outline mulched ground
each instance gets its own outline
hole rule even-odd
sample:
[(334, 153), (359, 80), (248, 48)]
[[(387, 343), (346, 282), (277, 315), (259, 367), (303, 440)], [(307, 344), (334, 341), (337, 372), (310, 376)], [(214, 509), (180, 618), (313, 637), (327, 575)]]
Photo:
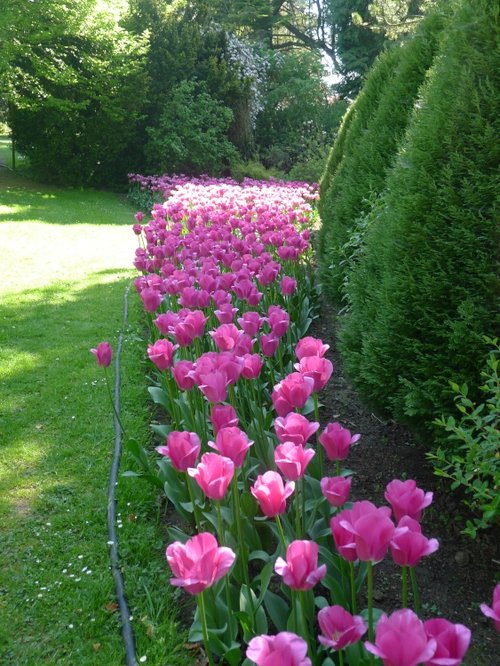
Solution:
[[(330, 346), (328, 356), (334, 365), (334, 373), (326, 388), (319, 395), (324, 406), (321, 410), (320, 417), (322, 428), (329, 422), (338, 421), (354, 433), (361, 433), (362, 437), (358, 445), (353, 447), (346, 464), (355, 474), (352, 486), (352, 500), (368, 499), (378, 505), (387, 504), (383, 495), (387, 483), (393, 479), (415, 479), (422, 490), (435, 492), (433, 504), (426, 510), (422, 523), (425, 536), (439, 539), (440, 547), (436, 553), (424, 559), (416, 571), (422, 602), (421, 618), (443, 617), (453, 622), (465, 624), (472, 630), (472, 643), (464, 663), (468, 666), (500, 666), (500, 635), (495, 631), (492, 621), (484, 617), (478, 608), (482, 600), (491, 605), (493, 588), (500, 575), (500, 529), (481, 534), (474, 540), (460, 534), (464, 521), (465, 508), (456, 496), (447, 489), (433, 473), (425, 454), (429, 447), (426, 442), (420, 442), (404, 428), (392, 422), (383, 422), (362, 404), (344, 372), (340, 355), (336, 348), (335, 332), (340, 320), (331, 307), (323, 301), (320, 316), (307, 334), (320, 338)], [(374, 595), (377, 606), (389, 613), (401, 605), (399, 568), (389, 558), (375, 567)]]

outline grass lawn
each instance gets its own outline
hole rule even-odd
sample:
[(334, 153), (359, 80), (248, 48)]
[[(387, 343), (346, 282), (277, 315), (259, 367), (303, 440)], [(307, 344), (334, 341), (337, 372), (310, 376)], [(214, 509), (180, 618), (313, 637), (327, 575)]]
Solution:
[[(39, 664), (118, 665), (125, 661), (109, 563), (106, 520), (108, 478), (114, 444), (113, 424), (101, 371), (88, 349), (105, 339), (115, 346), (122, 325), (124, 289), (134, 271), (130, 269), (136, 240), (130, 229), (133, 209), (113, 194), (93, 191), (61, 190), (31, 182), (2, 167), (0, 171), (0, 245), (2, 249), (0, 300), (0, 663), (18, 666)], [(135, 480), (122, 478), (119, 483), (120, 543), (126, 589), (136, 635), (138, 658), (146, 655), (148, 664), (177, 666), (190, 663), (171, 609), (174, 602), (164, 558), (165, 543), (156, 521), (157, 511), (152, 490)], [(122, 417), (129, 432), (145, 442), (148, 436), (147, 392), (143, 378), (141, 324), (135, 293), (131, 292), (131, 307), (122, 360)], [(0, 158), (8, 164), (8, 141), (1, 139)]]

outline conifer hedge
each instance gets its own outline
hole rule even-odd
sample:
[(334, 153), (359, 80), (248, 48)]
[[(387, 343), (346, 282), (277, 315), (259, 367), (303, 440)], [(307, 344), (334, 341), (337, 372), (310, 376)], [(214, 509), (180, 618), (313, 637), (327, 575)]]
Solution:
[(333, 147), (321, 188), (320, 214), (322, 219), (322, 228), (320, 236), (320, 250), (323, 278), (327, 295), (337, 301), (342, 300), (352, 262), (351, 255), (356, 255), (364, 233), (364, 226), (357, 223), (370, 209), (385, 186), (387, 170), (392, 162), (407, 125), (416, 100), (418, 91), (434, 58), (445, 19), (443, 11), (434, 11), (423, 20), (415, 34), (381, 55), (368, 76), (364, 87), (350, 111), (349, 123), (345, 131), (340, 133)]
[(394, 166), (389, 175), (377, 214), (366, 233), (364, 254), (351, 275), (349, 294), (352, 306), (341, 334), (341, 346), (349, 375), (362, 394), (376, 408), (399, 420), (422, 424), (448, 410), (452, 401), (449, 380), (476, 388), (480, 382), (480, 371), (487, 348), (482, 336), (498, 334), (498, 223), (499, 106), (498, 101), (500, 65), (496, 41), (498, 33), (498, 3), (490, 0), (463, 0), (452, 3), (456, 10), (440, 52), (422, 90), (421, 101), (412, 118)]

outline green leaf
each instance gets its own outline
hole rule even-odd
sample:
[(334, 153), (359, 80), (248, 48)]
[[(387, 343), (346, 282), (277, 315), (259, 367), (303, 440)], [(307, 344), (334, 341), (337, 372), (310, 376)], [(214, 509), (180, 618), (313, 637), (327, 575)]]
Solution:
[(161, 404), (159, 405), (163, 406), (168, 412), (170, 407), (170, 402), (166, 391), (158, 387), (148, 387), (148, 390), (153, 400), (157, 404)]
[(287, 619), (290, 613), (290, 609), (285, 600), (269, 590), (267, 590), (264, 600), (264, 605), (270, 618), (275, 626), (278, 632), (286, 630), (287, 623)]

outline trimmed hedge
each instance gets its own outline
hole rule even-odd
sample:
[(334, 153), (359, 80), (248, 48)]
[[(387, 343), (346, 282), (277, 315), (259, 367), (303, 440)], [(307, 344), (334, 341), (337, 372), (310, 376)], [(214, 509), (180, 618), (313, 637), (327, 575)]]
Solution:
[(421, 427), (454, 404), (448, 381), (467, 383), (471, 390), (480, 384), (480, 370), (485, 352), (484, 334), (492, 337), (498, 329), (496, 298), (499, 286), (497, 257), (498, 231), (494, 216), (498, 205), (499, 111), (498, 98), (500, 65), (495, 39), (498, 32), (498, 9), (488, 0), (464, 0), (452, 3), (456, 10), (441, 51), (422, 91), (422, 100), (413, 116), (393, 170), (389, 173), (386, 189), (365, 238), (364, 255), (351, 275), (349, 290), (352, 307), (341, 334), (341, 346), (348, 372), (359, 391), (375, 408), (397, 419)]
[(380, 57), (368, 76), (365, 85), (351, 110), (346, 130), (340, 133), (331, 153), (327, 172), (322, 180), (320, 211), (322, 223), (320, 254), (327, 296), (338, 301), (342, 299), (354, 256), (364, 234), (364, 227), (358, 228), (357, 220), (368, 212), (385, 185), (388, 168), (392, 163), (414, 107), (418, 92), (437, 50), (441, 33), (446, 21), (444, 13), (435, 11), (423, 20), (415, 34), (400, 45), (396, 45)]

